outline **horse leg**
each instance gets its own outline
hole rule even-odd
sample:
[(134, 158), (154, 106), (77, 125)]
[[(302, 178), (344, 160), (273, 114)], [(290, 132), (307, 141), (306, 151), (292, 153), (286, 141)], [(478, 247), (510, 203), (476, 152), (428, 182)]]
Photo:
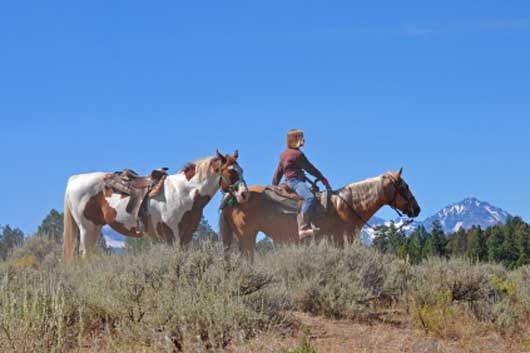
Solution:
[(84, 224), (79, 227), (80, 233), (80, 240), (79, 249), (82, 257), (85, 258), (89, 255), (93, 253), (97, 242), (99, 238), (102, 226), (93, 224)]
[(256, 243), (257, 231), (245, 231), (239, 239), (239, 246), (241, 254), (250, 258), (253, 263), (255, 247)]

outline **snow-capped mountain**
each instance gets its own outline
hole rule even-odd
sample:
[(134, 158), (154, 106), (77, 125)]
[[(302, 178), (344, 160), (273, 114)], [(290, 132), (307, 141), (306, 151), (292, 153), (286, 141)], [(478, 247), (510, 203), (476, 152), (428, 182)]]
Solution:
[(392, 221), (386, 221), (383, 219), (375, 216), (370, 219), (368, 223), (372, 228), (365, 226), (363, 228), (360, 235), (361, 240), (366, 244), (371, 244), (375, 234), (374, 228), (379, 225), (383, 225), (390, 226), (393, 221), (395, 227), (403, 231), (407, 235), (413, 232), (422, 223), (417, 221), (413, 221), (407, 224), (407, 218), (397, 218)]
[(108, 246), (114, 249), (121, 249), (125, 247), (125, 237), (119, 233), (118, 233), (108, 226), (104, 226), (102, 229), (102, 233), (107, 245)]
[(449, 233), (455, 232), (461, 228), (468, 229), (475, 225), (479, 226), (483, 229), (490, 227), (499, 223), (504, 223), (510, 215), (505, 211), (486, 202), (478, 200), (476, 197), (467, 198), (460, 202), (452, 204), (444, 208), (434, 215), (426, 219), (423, 224), (427, 230), (432, 229), (432, 223), (436, 220), (440, 221), (443, 228), (444, 232)]
[(375, 235), (375, 230), (370, 227), (376, 228), (375, 227), (377, 226), (388, 223), (384, 219), (374, 216), (368, 222), (369, 227), (365, 225), (362, 230), (359, 236), (362, 242), (366, 244), (371, 244), (373, 239)]
[[(510, 216), (506, 211), (494, 206), (487, 202), (481, 201), (474, 197), (470, 197), (456, 203), (450, 204), (435, 214), (427, 218), (423, 221), (415, 221), (408, 225), (402, 227), (402, 229), (407, 235), (422, 224), (429, 232), (432, 228), (433, 222), (437, 220), (441, 223), (443, 229), (446, 234), (455, 232), (461, 228), (468, 229), (475, 225), (479, 226), (483, 229), (490, 227), (499, 223), (505, 223), (506, 219)], [(372, 241), (374, 234), (373, 230), (365, 226), (361, 233), (361, 239), (369, 245)], [(385, 221), (377, 217), (373, 217), (368, 223), (373, 226), (381, 224), (390, 225), (391, 221)], [(399, 218), (394, 220), (394, 224), (399, 227), (404, 223), (405, 219)]]

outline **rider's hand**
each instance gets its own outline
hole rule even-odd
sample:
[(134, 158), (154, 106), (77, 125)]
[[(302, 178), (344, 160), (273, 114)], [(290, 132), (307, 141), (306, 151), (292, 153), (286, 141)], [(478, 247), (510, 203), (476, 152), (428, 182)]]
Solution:
[(328, 180), (325, 177), (323, 180), (322, 178), (322, 183), (326, 188), (329, 192), (331, 189), (331, 187)]

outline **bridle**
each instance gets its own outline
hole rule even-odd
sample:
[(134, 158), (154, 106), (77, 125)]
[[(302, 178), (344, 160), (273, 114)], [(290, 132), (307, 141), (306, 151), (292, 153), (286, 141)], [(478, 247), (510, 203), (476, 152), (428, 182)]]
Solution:
[(411, 196), (410, 193), (405, 192), (403, 183), (401, 180), (397, 180), (392, 174), (385, 175), (388, 177), (394, 189), (393, 196), (388, 205), (400, 216), (398, 217), (403, 217), (402, 213), (396, 206), (396, 198), (398, 194), (404, 199), (406, 200), (407, 204), (407, 208), (412, 212), (412, 205), (415, 200), (414, 196)]
[[(235, 182), (231, 183), (223, 174), (223, 160), (219, 159), (218, 167), (219, 177), (219, 185), (223, 192), (229, 194), (230, 198), (229, 203), (233, 204), (235, 200), (234, 192), (240, 183), (245, 183), (242, 171), (238, 173), (238, 178)], [(225, 186), (223, 188), (223, 182)]]
[[(412, 202), (416, 199), (413, 197), (408, 197), (404, 192), (402, 183), (398, 182), (394, 176), (387, 174), (393, 186), (395, 191), (392, 199), (389, 204), (390, 207), (395, 210), (399, 217), (403, 217), (403, 215), (395, 205), (396, 197), (398, 193), (407, 201), (407, 207), (411, 210), (412, 206)], [(363, 218), (340, 194), (340, 193), (336, 191), (332, 191), (331, 193), (336, 196), (344, 202), (352, 212), (363, 224), (365, 226), (375, 231), (377, 227), (372, 226), (366, 221)], [(410, 218), (403, 222), (396, 230), (400, 230), (404, 227), (412, 223), (414, 219)], [(308, 179), (311, 184), (318, 189), (316, 185), (316, 180), (312, 181)]]

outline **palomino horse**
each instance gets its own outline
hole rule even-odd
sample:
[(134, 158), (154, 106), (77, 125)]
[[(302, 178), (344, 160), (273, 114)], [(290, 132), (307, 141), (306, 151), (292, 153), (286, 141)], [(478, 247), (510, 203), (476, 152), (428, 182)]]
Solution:
[[(327, 213), (314, 222), (321, 228), (320, 234), (331, 237), (338, 245), (343, 246), (344, 242), (351, 242), (360, 232), (364, 224), (384, 205), (388, 205), (403, 212), (410, 217), (415, 217), (419, 215), (420, 209), (416, 200), (405, 181), (401, 178), (402, 168), (396, 174), (390, 171), (385, 174), (359, 182), (350, 184), (332, 193)], [(237, 204), (232, 207), (224, 207), (220, 216), (220, 230), (225, 249), (229, 250), (234, 233), (238, 236), (241, 253), (253, 257), (257, 233), (261, 231), (271, 238), (276, 243), (299, 243), (296, 215), (283, 213), (277, 203), (264, 196), (264, 186), (254, 186), (249, 188), (250, 196), (247, 202), (242, 204)]]
[(169, 175), (165, 178), (160, 194), (147, 200), (146, 211), (144, 217), (145, 231), (138, 231), (137, 217), (126, 210), (130, 196), (117, 192), (105, 184), (106, 173), (101, 172), (75, 175), (70, 177), (66, 188), (64, 204), (64, 259), (67, 264), (73, 260), (78, 232), (80, 236), (79, 248), (82, 256), (85, 256), (93, 251), (103, 225), (107, 224), (118, 232), (128, 236), (137, 237), (149, 236), (159, 238), (171, 244), (178, 239), (182, 245), (190, 242), (200, 220), (203, 208), (220, 188), (242, 204), (248, 199), (249, 194), (247, 186), (243, 179), (243, 173), (237, 162), (238, 154), (237, 149), (233, 156), (229, 155), (223, 156), (217, 151), (217, 155), (190, 163), (177, 174)]

